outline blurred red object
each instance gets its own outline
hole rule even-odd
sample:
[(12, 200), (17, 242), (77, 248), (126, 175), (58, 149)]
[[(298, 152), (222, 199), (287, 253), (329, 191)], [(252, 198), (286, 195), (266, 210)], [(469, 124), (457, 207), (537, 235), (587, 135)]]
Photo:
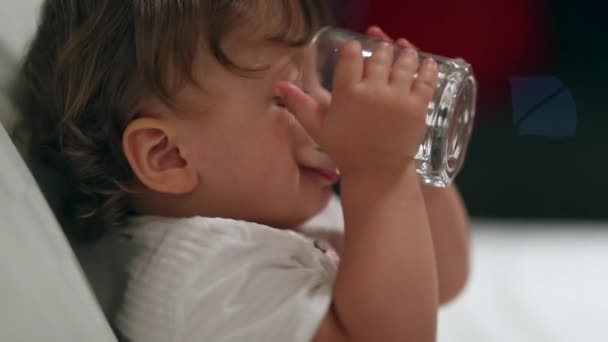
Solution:
[(494, 0), (490, 1), (478, 0), (463, 1), (445, 0), (423, 1), (387, 0), (351, 0), (347, 6), (339, 6), (338, 13), (343, 19), (343, 24), (353, 30), (364, 31), (369, 25), (378, 25), (393, 37), (405, 37), (422, 50), (450, 57), (462, 57), (472, 64), (479, 81), (481, 107), (509, 96), (508, 77), (514, 76), (546, 74), (553, 66), (552, 49), (553, 34), (551, 14), (546, 4), (539, 0)]

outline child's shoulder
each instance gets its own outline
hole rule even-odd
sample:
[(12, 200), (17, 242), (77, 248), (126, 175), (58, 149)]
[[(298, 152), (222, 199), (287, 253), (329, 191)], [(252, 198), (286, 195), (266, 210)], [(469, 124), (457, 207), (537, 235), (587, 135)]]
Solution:
[[(247, 251), (253, 246), (257, 246), (255, 251), (272, 252), (279, 248), (286, 250), (298, 251), (302, 249), (308, 249), (315, 244), (311, 239), (318, 238), (319, 233), (331, 233), (342, 234), (344, 225), (342, 209), (339, 197), (333, 195), (325, 208), (320, 212), (295, 230), (283, 230), (252, 222), (223, 218), (200, 217), (177, 218), (153, 216), (139, 216), (133, 217), (123, 231), (127, 236), (131, 237), (134, 245), (144, 249), (157, 251), (161, 248), (169, 251), (178, 249), (183, 253), (189, 250), (195, 254), (208, 253), (217, 253), (219, 249), (232, 248), (241, 251)], [(266, 249), (260, 249), (261, 246), (266, 246)]]
[[(124, 230), (125, 234), (130, 237), (135, 244), (152, 247), (157, 250), (160, 245), (172, 245), (176, 248), (182, 249), (198, 244), (199, 249), (222, 248), (227, 245), (234, 247), (244, 247), (253, 243), (258, 244), (272, 244), (278, 240), (285, 241), (292, 241), (296, 244), (310, 244), (309, 240), (298, 233), (288, 230), (282, 230), (252, 222), (231, 219), (202, 217), (176, 218), (145, 216), (141, 216), (132, 219)], [(183, 243), (188, 240), (188, 244)]]
[(139, 217), (132, 220), (125, 231), (131, 238), (131, 245), (135, 250), (135, 256), (129, 273), (142, 277), (141, 267), (144, 263), (146, 271), (153, 277), (159, 273), (173, 273), (174, 280), (192, 274), (193, 270), (207, 275), (222, 273), (232, 267), (238, 267), (245, 259), (251, 267), (263, 267), (266, 261), (294, 258), (302, 260), (304, 264), (319, 264), (319, 254), (314, 241), (294, 231), (282, 230), (251, 222), (220, 218), (194, 217), (188, 218)]

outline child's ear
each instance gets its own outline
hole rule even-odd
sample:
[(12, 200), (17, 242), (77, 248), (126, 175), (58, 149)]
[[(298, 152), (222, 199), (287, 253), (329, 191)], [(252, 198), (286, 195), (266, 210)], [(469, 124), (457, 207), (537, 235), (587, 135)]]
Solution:
[(172, 194), (185, 194), (193, 191), (199, 183), (197, 170), (180, 154), (180, 147), (175, 140), (176, 134), (175, 129), (165, 120), (158, 118), (138, 118), (130, 123), (123, 134), (123, 151), (132, 169), (139, 181), (152, 190), (163, 193)]

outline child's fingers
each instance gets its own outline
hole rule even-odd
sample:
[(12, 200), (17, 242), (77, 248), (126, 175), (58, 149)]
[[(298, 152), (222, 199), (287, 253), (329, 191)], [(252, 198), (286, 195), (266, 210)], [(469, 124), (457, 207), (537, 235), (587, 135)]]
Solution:
[(403, 48), (412, 47), (410, 48), (415, 48), (417, 47), (408, 40), (404, 38), (400, 38), (395, 41), (389, 36), (380, 28), (377, 26), (370, 26), (366, 32), (366, 35), (373, 38), (383, 40), (394, 42), (400, 47)]
[(319, 84), (318, 85), (318, 86), (309, 90), (305, 88), (304, 87), (306, 93), (310, 95), (313, 99), (315, 99), (321, 108), (326, 109), (330, 106), (332, 100), (332, 96), (331, 93)]
[(372, 56), (368, 58), (365, 64), (364, 78), (370, 80), (382, 82), (388, 81), (394, 54), (394, 48), (388, 43), (383, 42), (377, 45), (374, 50)]
[(404, 38), (399, 38), (396, 42), (396, 43), (399, 47), (403, 49), (410, 48), (416, 49), (417, 48), (406, 39)]
[(413, 76), (418, 68), (419, 60), (418, 54), (416, 50), (412, 48), (407, 48), (403, 50), (395, 62), (391, 71), (390, 79), (392, 84), (397, 84), (409, 90), (411, 86), (413, 80)]
[(438, 80), (438, 71), (437, 62), (431, 58), (427, 58), (422, 64), (419, 70), (418, 74), (418, 78), (413, 82), (412, 89), (412, 94), (413, 94), (419, 97), (424, 101), (430, 101), (434, 92), (435, 92)]
[(278, 92), (290, 113), (292, 113), (310, 135), (315, 139), (319, 136), (319, 134), (323, 118), (323, 107), (313, 98), (305, 93), (299, 88), (293, 84), (285, 81), (276, 83), (275, 90)]
[(336, 66), (334, 84), (336, 89), (339, 89), (349, 87), (354, 84), (360, 82), (362, 78), (364, 66), (362, 51), (362, 47), (360, 43), (356, 41), (350, 41), (344, 45), (340, 51), (339, 61)]
[(381, 29), (377, 26), (370, 26), (366, 32), (366, 35), (373, 38), (383, 40), (392, 41), (392, 39)]

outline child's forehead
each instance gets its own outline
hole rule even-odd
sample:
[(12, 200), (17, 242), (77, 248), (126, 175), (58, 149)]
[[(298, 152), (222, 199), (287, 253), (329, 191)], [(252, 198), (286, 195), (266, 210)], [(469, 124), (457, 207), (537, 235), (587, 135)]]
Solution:
[[(315, 30), (322, 21), (317, 15), (314, 9), (304, 6), (299, 0), (260, 0), (256, 1), (248, 1), (246, 6), (237, 11), (230, 21), (225, 22), (226, 26), (218, 40), (219, 46), (207, 46), (200, 50), (202, 57), (196, 59), (197, 71), (194, 75), (205, 75), (205, 80), (209, 81), (212, 69), (219, 68), (218, 74), (223, 74), (227, 70), (243, 75), (253, 71), (264, 71), (276, 64), (276, 62), (290, 56), (295, 53), (312, 38)], [(252, 73), (259, 76), (258, 72)], [(219, 58), (217, 52), (219, 47)]]
[(234, 25), (225, 39), (230, 39), (250, 42), (278, 41), (283, 40), (287, 42), (300, 40), (311, 33), (306, 30), (306, 17), (301, 7), (293, 5), (294, 1), (267, 0), (263, 1), (255, 1), (256, 5), (249, 8), (246, 14), (241, 17)]

